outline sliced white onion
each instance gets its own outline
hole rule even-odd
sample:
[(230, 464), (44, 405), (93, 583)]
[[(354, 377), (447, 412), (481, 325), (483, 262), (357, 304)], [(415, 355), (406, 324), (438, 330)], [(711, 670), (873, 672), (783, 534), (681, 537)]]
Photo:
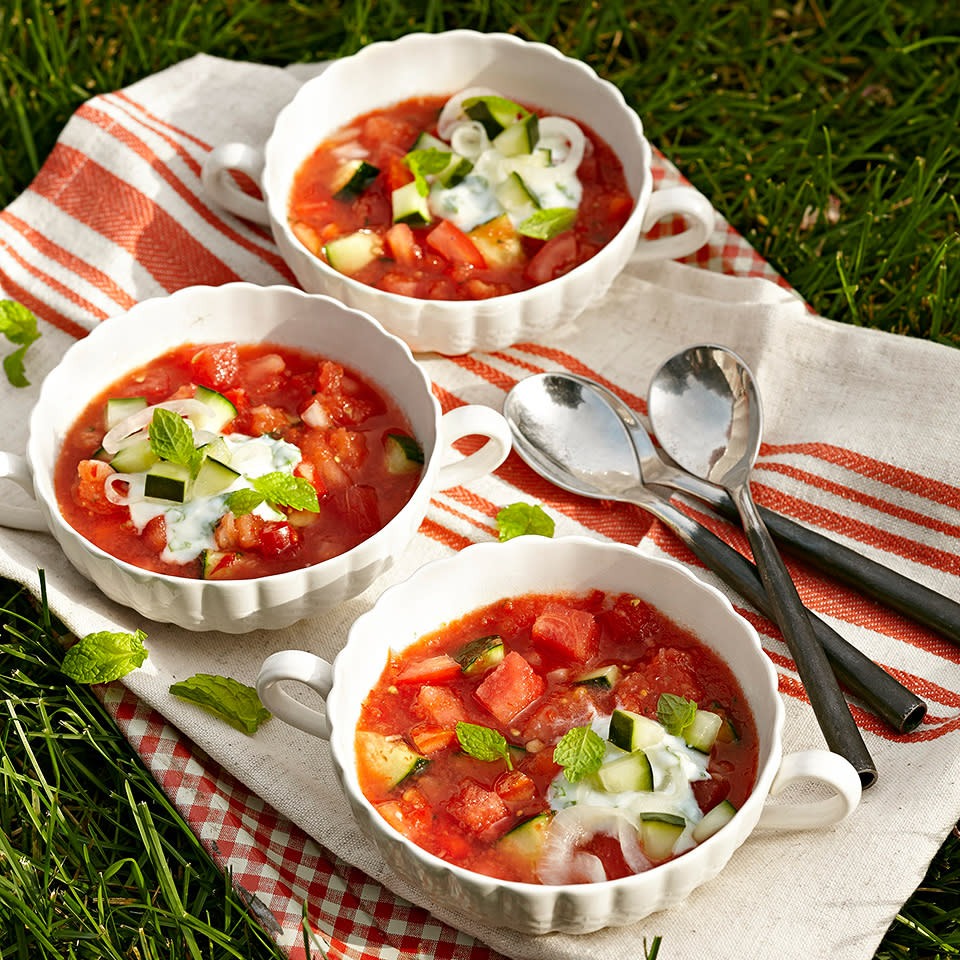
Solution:
[(616, 808), (576, 804), (559, 811), (552, 819), (537, 870), (538, 877), (543, 884), (556, 885), (586, 881), (591, 882), (606, 880), (606, 874), (599, 859), (591, 854), (575, 850), (599, 833), (615, 837), (619, 840), (625, 861), (637, 873), (649, 868), (650, 863), (642, 852), (636, 830), (629, 818)]
[(560, 162), (552, 166), (551, 170), (556, 179), (575, 174), (584, 156), (586, 138), (581, 128), (574, 122), (565, 118), (551, 116), (541, 118), (538, 125), (539, 133), (538, 147), (543, 147), (551, 150), (551, 157), (562, 156)]
[[(127, 474), (115, 472), (106, 478), (104, 484), (105, 495), (112, 503), (123, 506), (128, 506), (144, 499), (144, 493), (145, 481), (144, 477), (134, 474)], [(117, 482), (124, 482), (127, 486), (127, 491), (124, 493), (114, 487)]]
[(102, 446), (108, 454), (114, 455), (131, 436), (149, 425), (156, 409), (163, 408), (184, 416), (201, 418), (209, 412), (209, 408), (201, 401), (191, 398), (164, 401), (148, 407), (126, 417), (109, 430), (103, 439)]
[(370, 155), (370, 151), (357, 141), (352, 141), (333, 148), (330, 152), (337, 158), (345, 160), (354, 159), (367, 159)]
[(465, 99), (480, 96), (502, 96), (498, 92), (492, 89), (483, 87), (470, 87), (453, 94), (443, 108), (438, 119), (438, 133), (440, 138), (449, 141), (451, 129), (456, 122), (463, 119), (465, 115), (462, 108), (462, 104)]
[(473, 162), (490, 147), (490, 142), (483, 125), (477, 121), (464, 120), (455, 124), (451, 129), (450, 142), (453, 151)]
[(315, 428), (324, 428), (329, 427), (331, 423), (329, 415), (325, 409), (319, 401), (315, 400), (302, 412), (301, 419), (309, 426)]

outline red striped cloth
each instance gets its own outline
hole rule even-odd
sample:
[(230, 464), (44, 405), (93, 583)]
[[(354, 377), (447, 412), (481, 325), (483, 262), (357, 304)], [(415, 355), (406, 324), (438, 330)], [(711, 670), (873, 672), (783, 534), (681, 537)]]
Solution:
[[(288, 645), (334, 655), (351, 620), (370, 604), (384, 584), (400, 579), (422, 562), (495, 537), (495, 513), (517, 499), (540, 501), (557, 520), (559, 534), (580, 533), (637, 545), (646, 552), (673, 557), (714, 582), (672, 534), (630, 506), (578, 499), (541, 479), (514, 455), (491, 478), (435, 494), (416, 541), (385, 581), (336, 612), (276, 635), (186, 637), (171, 628), (148, 625), (149, 665), (103, 691), (105, 704), (155, 777), (281, 947), (295, 958), (303, 957), (302, 905), (317, 943), (331, 958), (471, 958), (603, 958), (636, 955), (642, 938), (662, 935), (671, 956), (806, 957), (810, 941), (827, 957), (867, 959), (960, 812), (957, 794), (960, 660), (957, 646), (795, 562), (790, 564), (804, 601), (929, 702), (929, 717), (914, 734), (896, 735), (858, 703), (852, 707), (880, 769), (880, 781), (851, 820), (829, 831), (799, 836), (754, 835), (718, 879), (678, 906), (623, 930), (532, 939), (484, 928), (433, 906), (393, 878), (353, 825), (332, 778), (324, 746), (272, 721), (252, 739), (230, 733), (166, 693), (171, 678), (194, 672), (226, 673), (251, 684), (264, 654)], [(953, 433), (960, 354), (944, 348), (817, 319), (741, 237), (720, 219), (714, 237), (687, 265), (630, 266), (606, 298), (549, 341), (456, 358), (422, 357), (443, 409), (478, 401), (499, 408), (506, 390), (529, 373), (563, 368), (604, 382), (642, 416), (648, 375), (670, 351), (696, 341), (724, 342), (750, 360), (764, 396), (767, 427), (754, 487), (758, 501), (831, 534), (952, 597), (960, 596), (957, 565), (960, 489), (951, 482), (960, 451)], [(43, 336), (28, 352), (29, 390), (4, 392), (5, 445), (22, 452), (28, 416), (40, 380), (74, 339), (140, 300), (196, 283), (293, 281), (265, 230), (215, 210), (200, 189), (199, 170), (210, 147), (225, 140), (261, 141), (300, 81), (287, 71), (200, 56), (118, 93), (93, 98), (73, 116), (33, 185), (0, 216), (0, 293), (30, 307), (40, 317)], [(70, 569), (47, 536), (0, 531), (0, 573), (35, 587), (37, 566), (45, 568), (53, 607), (76, 632), (143, 627), (134, 613), (108, 603)], [(734, 597), (736, 608), (755, 625), (777, 671), (788, 714), (787, 750), (822, 745), (783, 641), (773, 625)], [(707, 512), (686, 505), (687, 512), (745, 551), (742, 533)], [(659, 154), (653, 171), (659, 187), (683, 180)]]

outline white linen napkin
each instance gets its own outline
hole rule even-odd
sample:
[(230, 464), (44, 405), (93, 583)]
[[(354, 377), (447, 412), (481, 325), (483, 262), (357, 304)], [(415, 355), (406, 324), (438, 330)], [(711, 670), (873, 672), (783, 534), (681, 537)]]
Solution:
[[(637, 955), (641, 941), (661, 934), (673, 957), (808, 958), (811, 951), (840, 960), (868, 959), (959, 814), (957, 731), (960, 726), (960, 653), (955, 646), (804, 569), (797, 572), (802, 594), (844, 635), (904, 679), (931, 704), (928, 722), (914, 735), (896, 736), (865, 720), (865, 738), (881, 774), (850, 821), (813, 833), (754, 833), (719, 876), (680, 905), (631, 926), (579, 937), (555, 935), (533, 938), (486, 927), (438, 906), (394, 878), (354, 824), (335, 781), (326, 745), (273, 719), (250, 738), (168, 693), (170, 684), (198, 672), (224, 674), (251, 685), (264, 658), (278, 649), (303, 648), (331, 660), (343, 644), (349, 625), (381, 592), (428, 560), (451, 554), (453, 539), (491, 540), (495, 508), (532, 495), (523, 467), (511, 461), (494, 476), (435, 497), (427, 519), (451, 535), (440, 539), (422, 532), (381, 581), (335, 611), (279, 631), (234, 636), (192, 633), (145, 621), (137, 613), (106, 600), (67, 564), (52, 537), (0, 529), (0, 574), (37, 589), (37, 568), (45, 569), (51, 607), (78, 636), (97, 630), (147, 630), (150, 659), (122, 682), (210, 756), (317, 841), (397, 892), (511, 957), (603, 960)], [(547, 341), (464, 358), (419, 357), (435, 385), (460, 399), (500, 408), (506, 388), (532, 369), (572, 368), (601, 378), (642, 400), (651, 371), (671, 353), (691, 343), (714, 342), (731, 347), (752, 365), (765, 403), (765, 444), (757, 477), (759, 499), (796, 511), (863, 552), (956, 599), (960, 597), (956, 560), (960, 491), (953, 483), (960, 438), (945, 426), (959, 421), (960, 353), (947, 347), (839, 324), (814, 316), (794, 294), (767, 279), (724, 276), (718, 271), (730, 230), (722, 223), (703, 266), (631, 264), (603, 300)], [(0, 295), (23, 301), (42, 317), (43, 338), (28, 353), (29, 390), (2, 387), (4, 447), (22, 453), (28, 416), (41, 380), (78, 333), (135, 302), (211, 276), (274, 284), (288, 279), (265, 233), (210, 207), (199, 185), (199, 164), (210, 146), (229, 140), (262, 143), (279, 108), (294, 94), (304, 73), (197, 56), (120, 92), (91, 100), (71, 119), (37, 182), (0, 216)], [(630, 539), (629, 514), (573, 504), (556, 490), (544, 490), (540, 497), (557, 520), (557, 533)], [(787, 695), (786, 751), (823, 746), (809, 706)], [(692, 561), (670, 536), (655, 524), (639, 549)], [(776, 631), (768, 627), (762, 640), (776, 662), (787, 655)], [(196, 257), (177, 245), (188, 235), (205, 255)], [(120, 227), (113, 218), (126, 202), (130, 219)]]

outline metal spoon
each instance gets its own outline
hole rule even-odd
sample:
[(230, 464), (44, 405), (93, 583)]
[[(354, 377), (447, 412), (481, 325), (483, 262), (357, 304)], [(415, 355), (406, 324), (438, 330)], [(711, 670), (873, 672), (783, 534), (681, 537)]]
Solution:
[[(616, 409), (617, 397), (597, 383), (570, 373), (549, 373), (529, 376), (515, 385), (506, 398), (503, 411), (513, 433), (514, 449), (530, 467), (559, 487), (580, 496), (631, 503), (650, 513), (672, 530), (704, 564), (766, 616), (771, 616), (770, 607), (756, 568), (736, 550), (642, 483), (630, 435)], [(926, 704), (819, 618), (811, 615), (816, 635), (846, 687), (899, 732), (915, 730), (926, 714)], [(644, 431), (643, 438), (652, 450), (652, 444)]]
[(858, 769), (869, 761), (869, 755), (795, 587), (752, 498), (748, 481), (759, 450), (763, 420), (760, 400), (751, 371), (738, 356), (720, 346), (706, 345), (686, 349), (668, 360), (653, 374), (648, 395), (648, 411), (655, 433), (669, 456), (688, 472), (724, 487), (736, 505), (777, 623), (790, 650), (810, 702), (829, 748), (849, 760)]

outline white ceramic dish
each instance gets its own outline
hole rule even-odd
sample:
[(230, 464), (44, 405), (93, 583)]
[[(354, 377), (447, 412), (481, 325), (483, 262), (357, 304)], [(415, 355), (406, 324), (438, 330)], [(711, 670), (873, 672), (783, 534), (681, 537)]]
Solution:
[[(651, 150), (638, 117), (615, 86), (599, 78), (592, 69), (546, 45), (526, 42), (512, 36), (459, 30), (438, 34), (411, 34), (396, 41), (375, 43), (332, 65), (305, 85), (280, 113), (266, 146), (232, 143), (220, 145), (209, 154), (203, 166), (203, 185), (213, 201), (240, 216), (270, 225), (281, 253), (306, 291), (328, 294), (373, 316), (417, 351), (433, 350), (449, 354), (496, 349), (524, 339), (534, 339), (578, 315), (593, 300), (602, 296), (630, 257), (644, 260), (681, 257), (703, 246), (712, 231), (715, 215), (709, 202), (693, 188), (679, 187), (653, 192)], [(587, 123), (611, 145), (622, 162), (635, 205), (626, 225), (597, 255), (564, 276), (526, 291), (481, 301), (438, 301), (418, 300), (381, 291), (350, 279), (310, 253), (296, 238), (287, 224), (287, 207), (292, 181), (301, 164), (325, 137), (360, 114), (415, 96), (450, 94), (471, 86), (488, 86), (510, 97)], [(691, 221), (683, 234), (638, 243), (638, 238), (662, 218), (679, 213)], [(260, 184), (264, 198), (262, 202), (240, 191), (229, 172), (241, 169)]]
[[(346, 646), (332, 665), (304, 651), (282, 651), (265, 660), (257, 684), (262, 701), (275, 715), (329, 742), (335, 767), (355, 817), (395, 873), (423, 894), (425, 907), (435, 903), (497, 928), (507, 926), (531, 935), (549, 932), (581, 933), (629, 923), (682, 900), (697, 886), (714, 878), (755, 827), (814, 828), (840, 821), (858, 805), (862, 785), (853, 767), (841, 757), (819, 749), (782, 756), (783, 707), (777, 691), (776, 675), (753, 628), (735, 612), (725, 597), (674, 562), (646, 557), (633, 548), (582, 538), (547, 540), (531, 535), (502, 544), (473, 545), (452, 558), (429, 564), (381, 595), (374, 607), (353, 624)], [(566, 886), (543, 886), (497, 880), (453, 866), (419, 848), (387, 824), (360, 791), (355, 764), (354, 735), (362, 703), (383, 669), (389, 649), (400, 650), (427, 632), (497, 599), (531, 592), (586, 591), (595, 588), (639, 595), (685, 626), (721, 655), (738, 678), (759, 730), (758, 777), (751, 796), (727, 825), (693, 850), (650, 871), (614, 881)], [(798, 778), (813, 778), (836, 791), (831, 797), (809, 803), (765, 805), (767, 798)], [(305, 683), (325, 699), (325, 714), (292, 698), (281, 685), (292, 680)]]
[[(0, 454), (0, 474), (16, 481), (38, 501), (35, 514), (0, 506), (0, 525), (49, 530), (71, 563), (108, 596), (150, 618), (190, 629), (241, 633), (260, 628), (276, 629), (320, 612), (364, 591), (417, 532), (433, 491), (465, 483), (496, 468), (510, 452), (510, 431), (500, 415), (488, 407), (467, 404), (443, 416), (425, 375), (403, 342), (384, 331), (373, 319), (325, 297), (309, 295), (290, 287), (233, 283), (218, 287), (190, 287), (166, 297), (143, 301), (123, 315), (109, 319), (68, 350), (59, 365), (46, 377), (31, 419), (26, 459), (8, 454)], [(61, 517), (53, 484), (54, 467), (62, 439), (81, 409), (119, 376), (181, 343), (226, 341), (245, 343), (274, 342), (311, 350), (356, 369), (393, 397), (405, 414), (425, 453), (422, 477), (409, 502), (382, 529), (343, 555), (299, 570), (249, 580), (202, 581), (154, 573), (116, 559), (80, 535)], [(474, 433), (491, 438), (470, 457), (457, 459), (450, 447), (455, 440)]]

